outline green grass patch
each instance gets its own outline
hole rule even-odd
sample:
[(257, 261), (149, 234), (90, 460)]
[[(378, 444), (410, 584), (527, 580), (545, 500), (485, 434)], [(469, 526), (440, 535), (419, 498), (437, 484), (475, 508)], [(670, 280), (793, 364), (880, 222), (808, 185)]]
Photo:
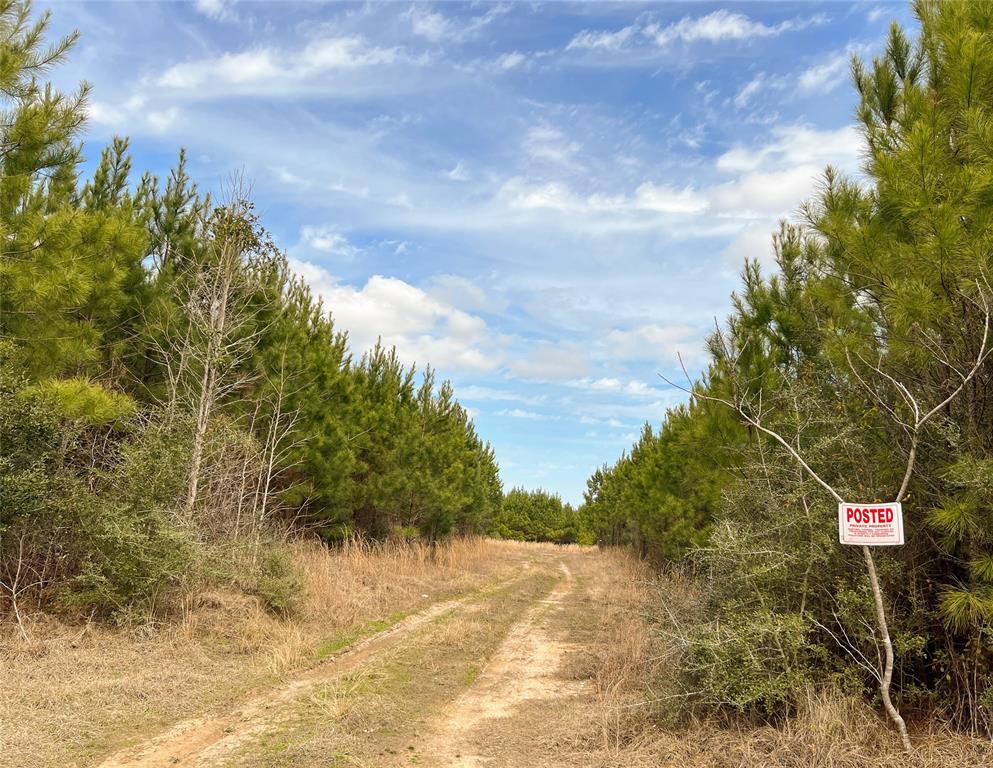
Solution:
[(465, 684), (467, 687), (472, 685), (478, 677), (479, 672), (479, 668), (475, 665), (471, 665), (467, 670), (465, 677)]
[(351, 646), (360, 641), (391, 628), (410, 615), (411, 612), (399, 611), (391, 614), (386, 618), (369, 621), (358, 628), (347, 630), (326, 640), (319, 645), (315, 651), (315, 658), (320, 661)]

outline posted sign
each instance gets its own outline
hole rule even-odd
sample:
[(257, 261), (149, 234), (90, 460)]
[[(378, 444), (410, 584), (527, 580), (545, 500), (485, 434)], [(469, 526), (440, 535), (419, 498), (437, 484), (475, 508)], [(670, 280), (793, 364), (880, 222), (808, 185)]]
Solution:
[(904, 545), (904, 534), (901, 503), (897, 502), (878, 504), (839, 504), (839, 539), (842, 544), (876, 546)]

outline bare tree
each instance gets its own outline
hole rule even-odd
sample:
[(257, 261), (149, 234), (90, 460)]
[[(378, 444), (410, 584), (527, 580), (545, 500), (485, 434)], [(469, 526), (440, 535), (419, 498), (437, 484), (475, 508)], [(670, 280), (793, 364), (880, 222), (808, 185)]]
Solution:
[(27, 592), (42, 586), (46, 581), (44, 577), (39, 575), (35, 569), (30, 566), (25, 551), (25, 541), (26, 537), (23, 533), (18, 539), (18, 555), (13, 571), (0, 580), (0, 587), (7, 595), (10, 602), (21, 637), (26, 642), (30, 641), (24, 625), (24, 618), (20, 605), (20, 598)]
[(263, 448), (263, 460), (259, 484), (258, 505), (255, 517), (257, 522), (262, 522), (269, 513), (274, 484), (279, 476), (290, 471), (293, 465), (289, 458), (303, 443), (304, 438), (297, 434), (296, 427), (299, 411), (287, 409), (286, 402), (295, 392), (290, 389), (290, 375), (286, 370), (285, 350), (282, 351), (278, 375), (274, 377), (267, 374), (266, 379), (271, 391), (268, 404), (271, 410)]
[[(862, 374), (848, 355), (848, 362), (855, 378), (869, 392), (880, 407), (908, 436), (905, 471), (894, 501), (901, 502), (906, 495), (916, 464), (922, 430), (929, 421), (953, 402), (976, 375), (993, 350), (989, 344), (991, 313), (985, 291), (977, 284), (980, 308), (984, 317), (982, 337), (975, 357), (968, 370), (954, 366), (936, 341), (925, 344), (935, 361), (946, 368), (958, 382), (952, 391), (938, 403), (929, 408), (902, 382), (882, 368), (882, 358), (876, 363), (870, 363), (857, 356), (870, 373)], [(745, 424), (780, 445), (799, 465), (805, 474), (818, 484), (839, 504), (845, 503), (839, 492), (810, 466), (798, 441), (792, 442), (767, 424), (762, 390), (749, 394), (746, 388), (732, 380), (732, 400), (709, 394), (693, 383), (680, 356), (679, 361), (690, 387), (683, 387), (662, 376), (666, 382), (699, 399), (719, 403), (736, 412)], [(905, 722), (891, 696), (895, 657), (887, 619), (885, 604), (871, 548), (862, 545), (862, 552), (874, 601), (876, 625), (883, 648), (882, 670), (877, 666), (862, 664), (873, 671), (878, 683), (883, 706), (898, 730), (905, 751), (911, 752), (913, 748)], [(729, 370), (734, 371), (745, 345), (734, 355), (724, 332), (719, 327), (716, 332), (716, 341), (729, 365)], [(896, 392), (899, 401), (912, 416), (908, 419), (900, 415), (902, 408), (888, 402), (866, 377), (877, 377), (877, 381)]]
[(197, 251), (181, 259), (172, 258), (170, 279), (178, 310), (163, 312), (150, 341), (151, 349), (164, 371), (166, 390), (163, 405), (169, 419), (181, 411), (189, 414), (192, 423), (188, 477), (180, 508), (187, 523), (194, 517), (201, 486), (207, 436), (216, 409), (225, 396), (247, 382), (242, 365), (263, 329), (254, 323), (252, 302), (258, 273), (251, 268), (250, 258), (266, 249), (267, 240), (258, 227), (249, 198), (249, 188), (240, 176), (234, 176), (228, 186), (227, 203), (210, 211), (204, 209), (199, 216)]

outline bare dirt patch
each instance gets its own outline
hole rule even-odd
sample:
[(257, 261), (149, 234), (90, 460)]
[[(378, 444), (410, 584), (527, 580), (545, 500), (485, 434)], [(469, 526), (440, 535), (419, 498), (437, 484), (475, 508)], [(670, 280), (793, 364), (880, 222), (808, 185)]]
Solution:
[(563, 679), (556, 674), (571, 646), (553, 637), (549, 627), (549, 614), (562, 606), (564, 599), (574, 588), (574, 580), (568, 566), (559, 562), (563, 578), (546, 598), (539, 601), (525, 613), (522, 619), (513, 625), (500, 646), (479, 674), (471, 688), (455, 700), (445, 711), (421, 750), (440, 768), (472, 768), (483, 765), (489, 760), (484, 754), (489, 749), (479, 733), (479, 726), (486, 721), (507, 717), (524, 702), (534, 700), (554, 700), (581, 692), (584, 682)]

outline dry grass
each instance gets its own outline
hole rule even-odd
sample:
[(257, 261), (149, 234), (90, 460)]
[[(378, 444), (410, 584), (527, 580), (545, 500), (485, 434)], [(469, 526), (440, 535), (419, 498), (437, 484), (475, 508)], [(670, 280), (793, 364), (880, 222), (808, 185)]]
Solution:
[[(95, 765), (105, 753), (183, 718), (226, 707), (249, 691), (313, 660), (318, 648), (331, 649), (454, 593), (467, 592), (513, 573), (535, 574), (502, 597), (482, 597), (436, 625), (410, 648), (315, 692), (308, 711), (317, 713), (311, 741), (297, 745), (300, 766), (315, 764), (317, 748), (342, 742), (359, 748), (370, 733), (370, 765), (394, 765), (397, 753), (381, 747), (389, 741), (402, 753), (427, 712), (470, 684), (512, 619), (542, 591), (551, 566), (566, 549), (488, 541), (461, 541), (442, 547), (350, 544), (334, 554), (312, 543), (288, 544), (295, 567), (302, 575), (307, 589), (296, 619), (283, 621), (265, 612), (256, 599), (228, 589), (190, 596), (179, 619), (161, 627), (124, 632), (100, 626), (69, 625), (38, 615), (31, 620), (32, 643), (24, 644), (12, 630), (0, 640), (0, 763), (31, 768)], [(658, 612), (653, 600), (693, 603), (693, 584), (674, 577), (658, 583), (645, 566), (621, 552), (576, 551), (567, 558), (578, 582), (560, 611), (552, 611), (548, 630), (569, 649), (560, 675), (585, 682), (583, 695), (523, 703), (512, 721), (492, 721), (501, 732), (505, 760), (494, 765), (516, 766), (528, 754), (555, 756), (555, 766), (721, 768), (968, 768), (993, 764), (991, 744), (941, 730), (915, 733), (916, 754), (907, 758), (883, 718), (862, 702), (811, 691), (792, 718), (776, 727), (730, 727), (696, 721), (674, 725), (678, 701), (671, 699), (674, 658), (651, 632), (646, 616)]]
[(473, 588), (507, 569), (522, 557), (521, 545), (482, 538), (457, 539), (435, 547), (419, 542), (371, 542), (352, 540), (330, 553), (326, 547), (315, 541), (296, 541), (287, 545), (295, 571), (303, 577), (304, 597), (291, 622), (274, 617), (256, 600), (231, 592), (212, 592), (195, 596), (178, 627), (181, 634), (188, 638), (203, 634), (226, 638), (268, 672), (278, 674), (300, 665), (313, 655), (316, 641), (326, 639), (329, 648), (349, 640), (368, 623), (396, 619), (446, 596)]
[(589, 766), (679, 766), (683, 768), (880, 768), (971, 768), (993, 764), (993, 744), (943, 729), (918, 729), (914, 735), (916, 754), (903, 755), (897, 738), (882, 717), (863, 702), (827, 692), (810, 692), (791, 719), (775, 727), (729, 727), (701, 721), (672, 725), (678, 704), (671, 696), (674, 655), (650, 636), (644, 615), (655, 612), (650, 604), (660, 594), (675, 602), (693, 602), (694, 585), (676, 576), (654, 583), (644, 567), (623, 553), (605, 554), (613, 560), (591, 592), (598, 620), (594, 643), (593, 675), (597, 696), (588, 708), (571, 719), (572, 743)]
[(281, 619), (265, 611), (257, 599), (231, 589), (215, 589), (188, 596), (176, 621), (124, 631), (98, 625), (73, 625), (39, 613), (30, 617), (31, 643), (25, 644), (7, 624), (0, 629), (0, 763), (28, 768), (93, 765), (105, 753), (155, 732), (167, 724), (225, 706), (248, 691), (345, 644), (447, 596), (481, 587), (522, 567), (531, 556), (526, 546), (480, 539), (458, 540), (433, 548), (419, 543), (368, 544), (353, 542), (334, 552), (312, 541), (287, 544), (295, 570), (301, 574), (305, 588), (303, 604), (292, 619)]

